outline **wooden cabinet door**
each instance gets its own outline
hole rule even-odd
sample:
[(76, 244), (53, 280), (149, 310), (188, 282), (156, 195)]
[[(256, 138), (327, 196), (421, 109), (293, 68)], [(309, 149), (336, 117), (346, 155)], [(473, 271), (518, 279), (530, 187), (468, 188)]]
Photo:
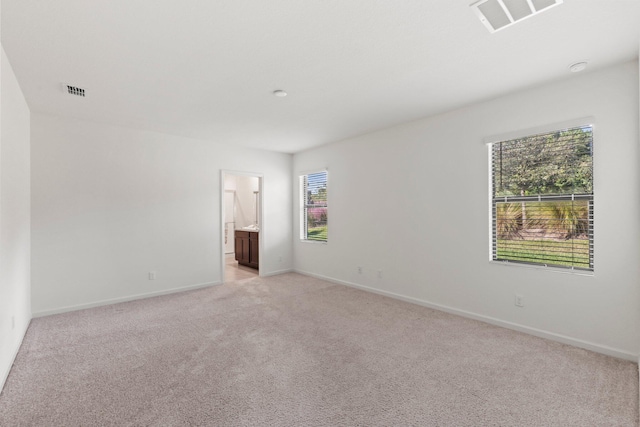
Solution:
[(247, 265), (250, 261), (250, 254), (249, 233), (244, 231), (235, 231), (235, 259), (241, 264)]
[(235, 233), (235, 238), (234, 236), (235, 242), (234, 248), (235, 254), (235, 260), (239, 262), (242, 258), (242, 238), (238, 236), (238, 233)]
[(249, 238), (247, 237), (243, 237), (242, 240), (242, 249), (241, 256), (243, 263), (248, 264), (250, 263), (250, 249)]
[(255, 267), (253, 268), (258, 268), (259, 264), (259, 233), (255, 232), (249, 234), (249, 249), (250, 257), (249, 255), (250, 262), (250, 266)]
[(235, 258), (239, 264), (255, 268), (259, 267), (259, 232), (235, 231)]

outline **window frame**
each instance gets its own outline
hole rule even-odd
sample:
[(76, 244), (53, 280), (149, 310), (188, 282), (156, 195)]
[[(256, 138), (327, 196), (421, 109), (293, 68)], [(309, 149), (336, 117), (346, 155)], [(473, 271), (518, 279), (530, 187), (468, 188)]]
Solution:
[[(298, 177), (298, 183), (300, 215), (299, 218), (300, 223), (299, 230), (299, 239), (301, 242), (321, 244), (327, 244), (329, 235), (328, 228), (328, 198), (329, 176), (328, 169), (323, 169), (300, 173)], [(325, 239), (313, 238), (310, 239), (308, 235), (308, 210), (312, 205), (307, 204), (307, 191), (306, 193), (308, 177), (311, 175), (317, 175), (319, 174), (325, 174), (324, 186), (327, 195), (325, 200), (321, 207), (326, 209), (327, 215), (326, 225), (327, 229)]]
[[(592, 276), (595, 270), (595, 218), (596, 182), (594, 178), (596, 174), (596, 168), (595, 157), (593, 153), (593, 142), (596, 138), (596, 126), (594, 117), (586, 117), (558, 123), (545, 125), (533, 128), (490, 136), (483, 139), (483, 143), (487, 146), (488, 163), (488, 255), (491, 264), (534, 268), (563, 273), (569, 273)], [(589, 240), (589, 256), (590, 264), (589, 268), (532, 262), (526, 262), (514, 260), (496, 259), (494, 242), (496, 241), (496, 225), (494, 189), (493, 172), (493, 145), (500, 142), (510, 141), (550, 133), (560, 132), (577, 128), (583, 128), (590, 127), (592, 139), (591, 153), (592, 157), (591, 163), (592, 173), (592, 190), (590, 195), (581, 195), (574, 198), (588, 200), (589, 206), (590, 233)], [(565, 193), (560, 195), (538, 196), (540, 201), (551, 200), (573, 200), (572, 194)], [(513, 196), (513, 203), (522, 198)], [(505, 199), (502, 195), (496, 199)]]

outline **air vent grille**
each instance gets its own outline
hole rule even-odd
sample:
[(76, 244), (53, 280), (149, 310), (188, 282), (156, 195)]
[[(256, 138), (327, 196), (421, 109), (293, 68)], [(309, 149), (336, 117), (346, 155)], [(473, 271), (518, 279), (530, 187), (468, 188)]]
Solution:
[(525, 19), (535, 15), (552, 7), (563, 3), (563, 0), (480, 0), (470, 5), (470, 6), (482, 22), (491, 33), (498, 31)]
[(70, 85), (66, 85), (67, 91), (68, 94), (77, 96), (84, 97), (86, 96), (85, 91), (85, 89)]

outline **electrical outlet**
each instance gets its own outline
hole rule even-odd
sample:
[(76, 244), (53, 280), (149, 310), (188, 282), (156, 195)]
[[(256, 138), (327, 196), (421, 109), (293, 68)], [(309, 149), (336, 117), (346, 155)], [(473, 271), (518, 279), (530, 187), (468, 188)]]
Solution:
[(155, 280), (156, 278), (156, 271), (150, 271), (148, 274), (148, 280)]
[(519, 307), (524, 307), (524, 303), (523, 296), (518, 294), (516, 294), (515, 297), (515, 305)]
[(279, 256), (278, 261), (281, 262), (282, 262), (282, 256)]
[(377, 273), (378, 278), (381, 279), (383, 278), (383, 272), (382, 270), (378, 270)]
[(363, 271), (361, 266), (358, 266), (357, 268), (358, 274), (362, 274), (362, 270)]

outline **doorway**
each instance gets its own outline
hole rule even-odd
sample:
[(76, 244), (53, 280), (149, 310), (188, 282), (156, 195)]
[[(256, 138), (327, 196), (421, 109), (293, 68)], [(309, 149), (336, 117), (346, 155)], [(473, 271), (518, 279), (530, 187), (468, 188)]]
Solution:
[(263, 246), (262, 235), (264, 228), (262, 213), (262, 185), (263, 178), (261, 174), (231, 171), (222, 171), (221, 180), (221, 208), (222, 254), (221, 271), (224, 282), (236, 281), (256, 277), (260, 274), (261, 256)]
[(225, 226), (224, 231), (224, 252), (226, 255), (234, 253), (234, 242), (235, 218), (236, 192), (235, 190), (225, 190), (224, 195), (224, 222)]

